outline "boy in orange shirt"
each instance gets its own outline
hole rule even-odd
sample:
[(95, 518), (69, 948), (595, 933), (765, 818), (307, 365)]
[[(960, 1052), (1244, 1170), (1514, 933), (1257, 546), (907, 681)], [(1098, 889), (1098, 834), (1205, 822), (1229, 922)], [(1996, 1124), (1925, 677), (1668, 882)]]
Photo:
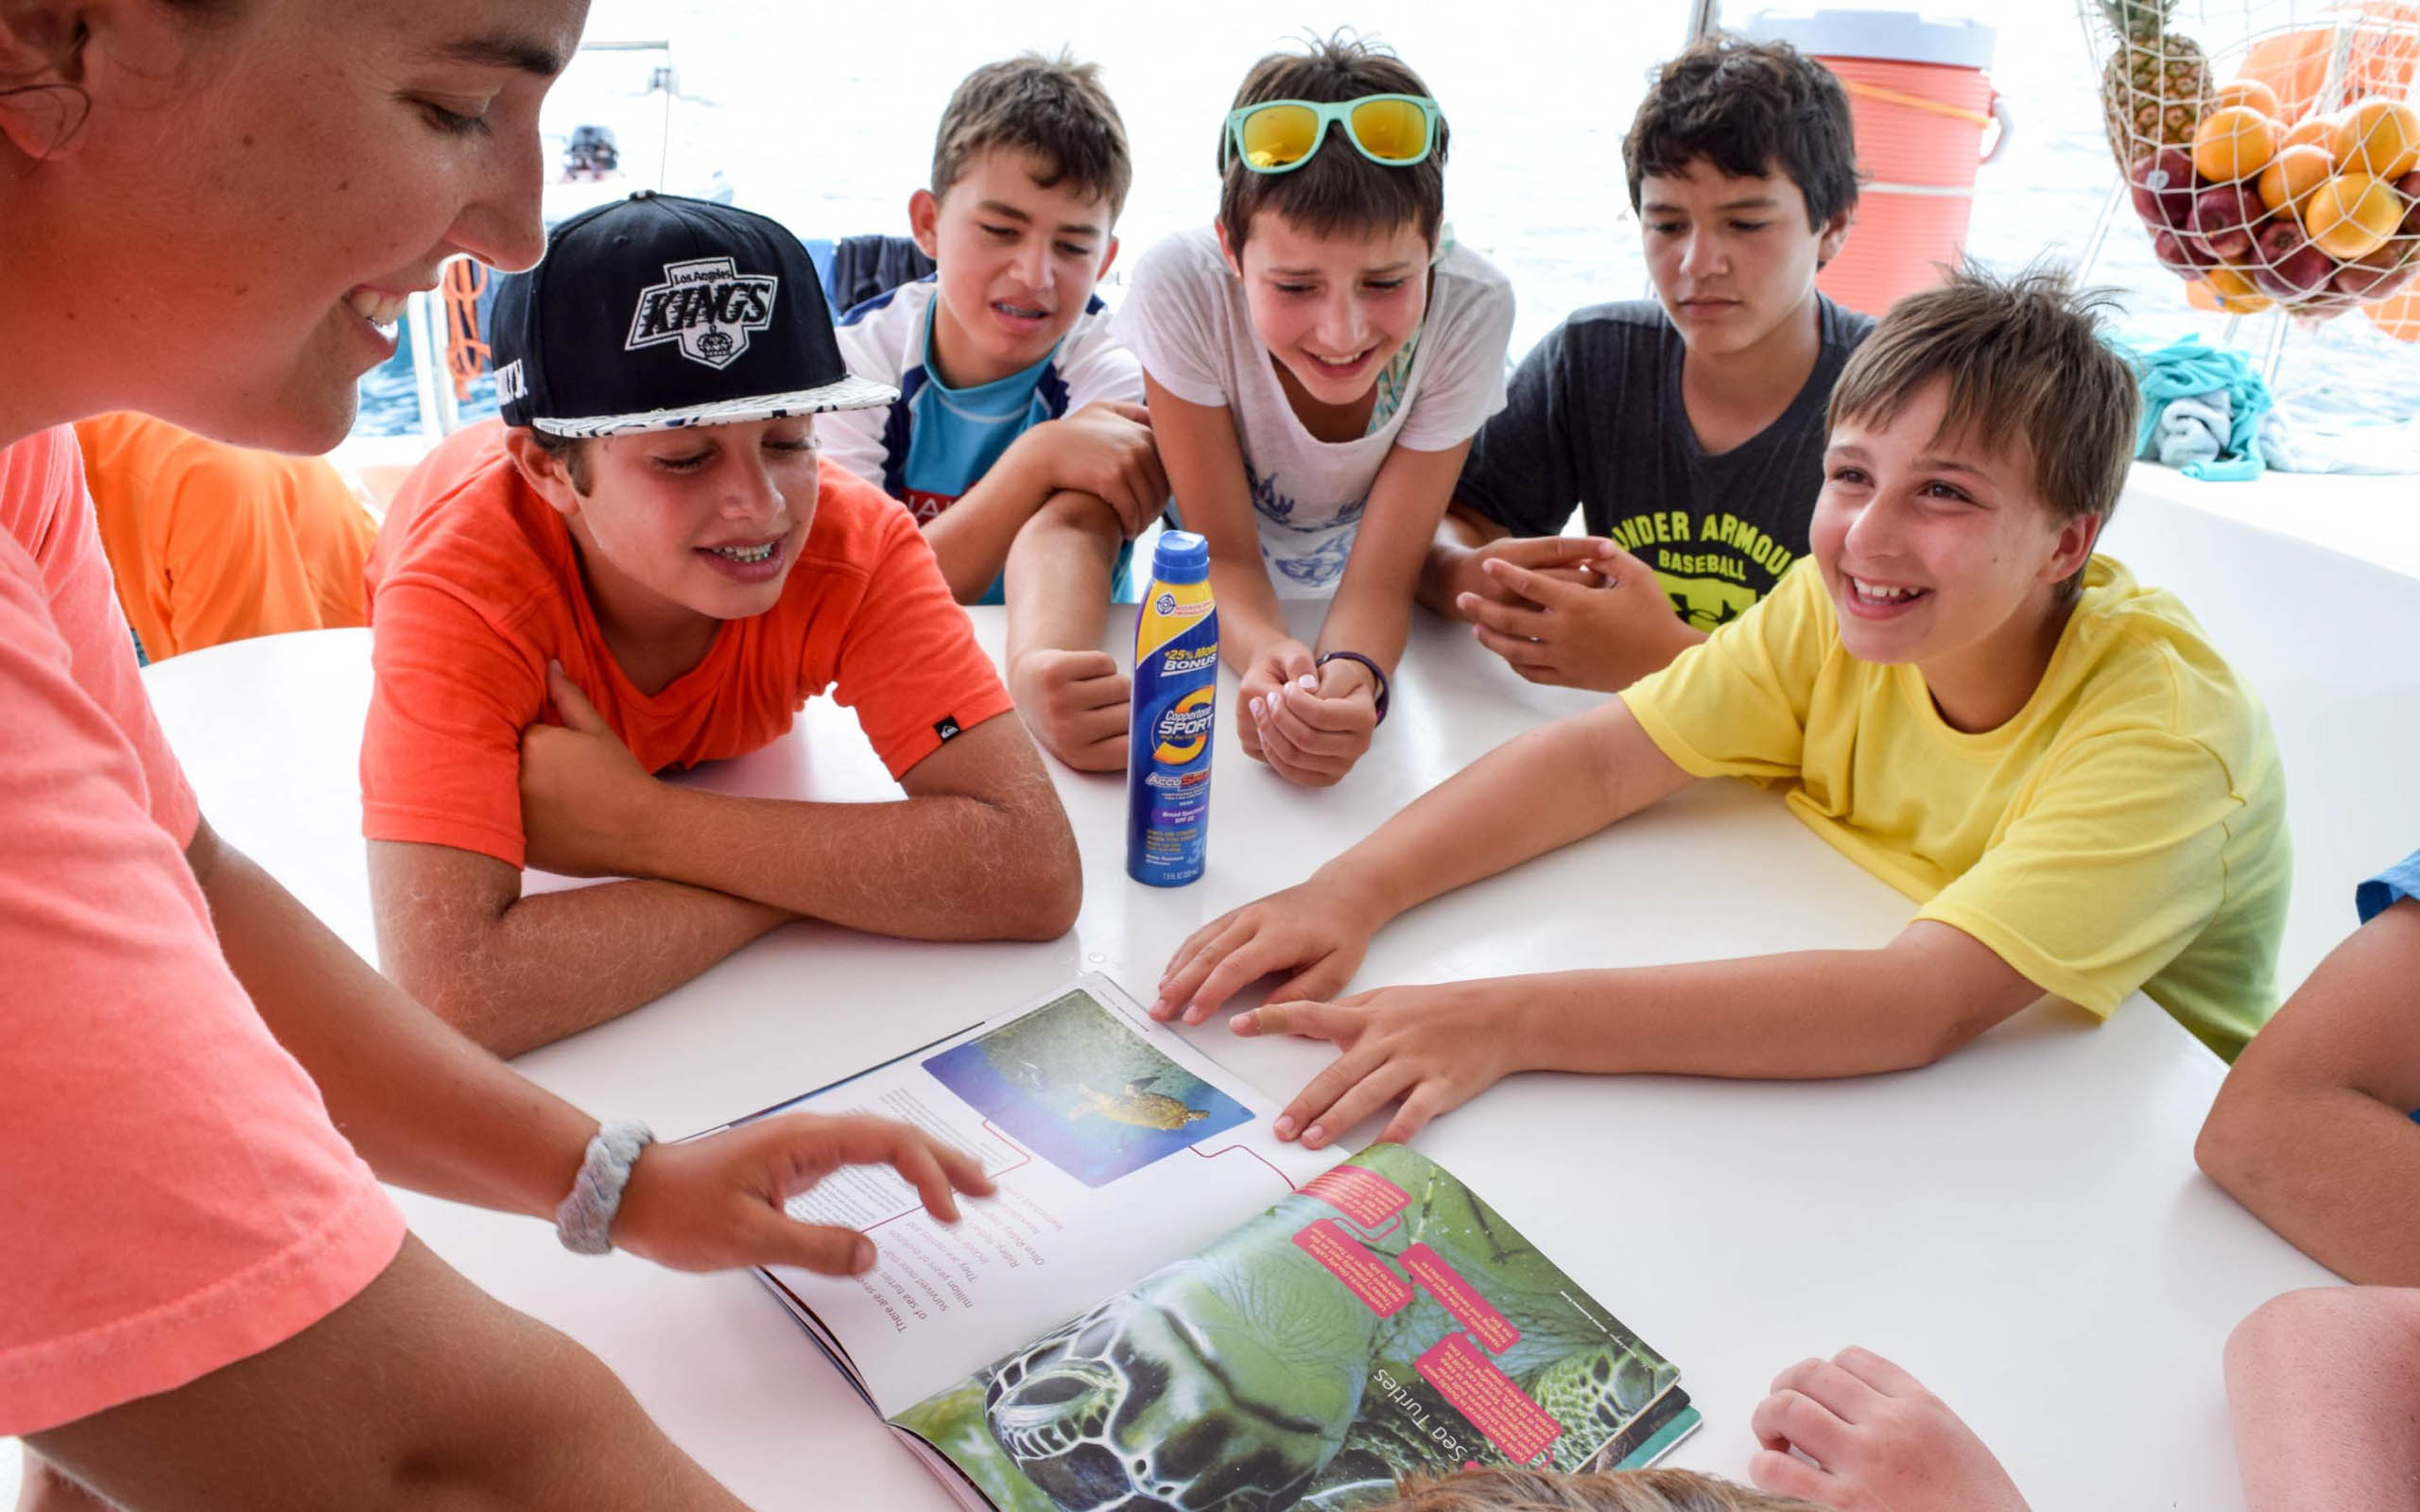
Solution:
[[(919, 938), (1055, 937), (1073, 922), (1081, 877), (1066, 817), (1008, 697), (910, 516), (873, 488), (818, 459), (813, 413), (889, 404), (891, 390), (847, 374), (805, 250), (776, 222), (727, 207), (645, 193), (558, 226), (544, 263), (501, 286), (494, 329), (503, 421), (447, 442), (400, 490), (370, 568), (376, 684), (362, 749), (364, 816), (383, 966), (401, 985), (493, 1050), (512, 1054), (616, 1015), (681, 984), (757, 935), (798, 916)], [(821, 803), (727, 797), (662, 782), (655, 774), (758, 748), (782, 735), (804, 699), (828, 689), (851, 707), (907, 797), (890, 804)], [(626, 880), (525, 897), (521, 868)]]

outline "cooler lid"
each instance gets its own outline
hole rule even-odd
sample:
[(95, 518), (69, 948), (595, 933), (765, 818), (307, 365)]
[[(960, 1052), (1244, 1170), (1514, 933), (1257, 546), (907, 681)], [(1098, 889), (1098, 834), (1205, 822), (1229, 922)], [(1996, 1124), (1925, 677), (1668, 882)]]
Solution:
[(1871, 9), (1789, 9), (1757, 11), (1739, 31), (1754, 41), (1785, 41), (1807, 55), (1870, 59), (1988, 69), (1994, 60), (1996, 28), (1978, 21), (1929, 17), (1913, 11)]

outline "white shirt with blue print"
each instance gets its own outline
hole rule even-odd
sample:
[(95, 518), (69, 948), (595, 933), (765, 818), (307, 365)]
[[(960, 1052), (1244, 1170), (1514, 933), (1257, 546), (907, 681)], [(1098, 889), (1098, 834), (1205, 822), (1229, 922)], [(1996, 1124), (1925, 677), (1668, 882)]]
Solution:
[[(1142, 404), (1144, 395), (1140, 363), (1111, 333), (1108, 309), (1096, 294), (1049, 355), (1020, 372), (973, 388), (948, 388), (927, 363), (938, 283), (930, 276), (872, 299), (846, 313), (837, 330), (841, 352), (852, 373), (899, 388), (901, 397), (887, 407), (819, 415), (816, 431), (824, 454), (908, 506), (921, 526), (931, 522), (975, 486), (1015, 439), (1028, 429), (1105, 399)], [(995, 579), (980, 602), (1000, 603), (1002, 583)]]
[(1270, 579), (1281, 597), (1326, 597), (1342, 576), (1373, 481), (1393, 448), (1445, 452), (1467, 441), (1506, 402), (1506, 358), (1515, 310), (1510, 281), (1490, 261), (1449, 239), (1433, 264), (1429, 304), (1408, 355), (1381, 376), (1381, 399), (1365, 436), (1338, 443), (1318, 439), (1296, 418), (1280, 384), (1273, 357), (1254, 332), (1241, 282), (1228, 267), (1210, 228), (1173, 234), (1144, 253), (1117, 315), (1116, 329), (1155, 382), (1181, 401), (1228, 409), (1238, 440)]

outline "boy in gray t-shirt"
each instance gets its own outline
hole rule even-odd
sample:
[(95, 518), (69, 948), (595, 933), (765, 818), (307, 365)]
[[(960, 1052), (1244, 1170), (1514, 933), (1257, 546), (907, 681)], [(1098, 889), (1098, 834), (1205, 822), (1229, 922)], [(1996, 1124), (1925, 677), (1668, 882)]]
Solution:
[[(1822, 483), (1826, 405), (1836, 376), (1874, 321), (1832, 304), (1813, 281), (1844, 240), (1858, 197), (1853, 135), (1845, 92), (1831, 72), (1786, 45), (1716, 38), (1695, 44), (1662, 68), (1623, 145), (1629, 186), (1657, 298), (1584, 308), (1542, 340), (1520, 364), (1504, 408), (1478, 433), (1422, 573), (1420, 598), (1433, 610), (1474, 621), (1474, 635), (1530, 680), (1618, 691), (1755, 603), (1807, 548), (1806, 525)], [(1577, 504), (1588, 537), (1561, 537)]]

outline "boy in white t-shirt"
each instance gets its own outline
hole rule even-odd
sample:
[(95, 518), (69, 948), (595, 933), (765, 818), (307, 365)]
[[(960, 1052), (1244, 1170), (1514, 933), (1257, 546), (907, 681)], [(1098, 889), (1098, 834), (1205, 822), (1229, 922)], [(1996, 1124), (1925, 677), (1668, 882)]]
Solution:
[(1118, 250), (1113, 229), (1132, 179), (1122, 122), (1091, 65), (1030, 53), (976, 69), (952, 94), (937, 131), (930, 184), (909, 198), (909, 228), (936, 272), (855, 306), (836, 332), (851, 371), (900, 390), (890, 406), (819, 416), (817, 434), (826, 455), (908, 506), (959, 602), (1009, 605), (1009, 687), (1036, 742), (1077, 769), (1124, 768), (1129, 679), (1098, 646), (1115, 581), (1124, 574), (1131, 539), (1161, 513), (1169, 491), (1152, 443), (1139, 362), (1111, 333), (1108, 310), (1093, 290)]
[[(1505, 404), (1505, 358), (1514, 310), (1510, 283), (1488, 260), (1454, 243), (1442, 225), (1446, 125), (1419, 77), (1399, 60), (1340, 34), (1297, 53), (1267, 56), (1248, 73), (1221, 135), (1222, 194), (1216, 228), (1179, 233), (1144, 255), (1115, 325), (1143, 363), (1153, 433), (1185, 525), (1208, 537), (1228, 663), (1240, 673), (1242, 745), (1289, 781), (1320, 786), (1337, 782), (1361, 755), (1388, 707), (1388, 681), (1404, 646), (1420, 567), (1478, 427)], [(1279, 599), (1332, 595), (1315, 649), (1291, 636)]]

